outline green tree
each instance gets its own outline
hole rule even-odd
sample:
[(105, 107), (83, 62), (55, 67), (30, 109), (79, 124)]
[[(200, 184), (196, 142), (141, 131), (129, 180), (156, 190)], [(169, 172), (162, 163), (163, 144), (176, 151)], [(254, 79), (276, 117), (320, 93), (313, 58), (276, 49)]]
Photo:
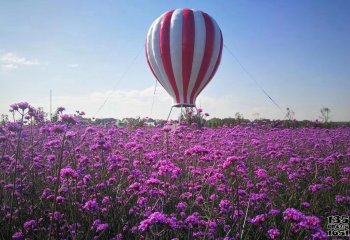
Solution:
[(321, 110), (321, 117), (320, 115), (321, 120), (325, 123), (328, 123), (330, 120), (330, 114), (331, 110), (327, 107), (323, 107)]
[(287, 111), (286, 114), (285, 118), (290, 121), (294, 119), (295, 113), (291, 108), (287, 107), (286, 110)]
[(7, 123), (8, 121), (8, 115), (4, 114), (1, 114), (1, 125), (3, 125)]

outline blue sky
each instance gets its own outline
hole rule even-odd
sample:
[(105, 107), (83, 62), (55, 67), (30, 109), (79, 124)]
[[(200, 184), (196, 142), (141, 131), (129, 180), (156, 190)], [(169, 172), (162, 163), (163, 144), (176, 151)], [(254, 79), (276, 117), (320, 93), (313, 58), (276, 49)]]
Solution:
[[(0, 113), (6, 113), (10, 104), (22, 101), (27, 101), (36, 107), (40, 106), (49, 111), (49, 89), (53, 90), (53, 108), (64, 105), (71, 114), (76, 110), (84, 110), (88, 116), (94, 116), (98, 108), (109, 95), (109, 99), (97, 117), (116, 117), (139, 116), (166, 117), (172, 101), (158, 85), (152, 110), (153, 95), (155, 80), (146, 62), (143, 47), (147, 31), (153, 20), (166, 11), (177, 8), (191, 8), (203, 10), (215, 18), (223, 32), (224, 43), (282, 108), (290, 107), (294, 110), (296, 118), (315, 120), (320, 116), (320, 109), (325, 106), (330, 107), (332, 120), (350, 120), (350, 2), (345, 0), (323, 1), (146, 1), (29, 1), (0, 1)], [(275, 119), (284, 117), (284, 113), (273, 105), (224, 48), (222, 61), (217, 74), (197, 100), (197, 104), (210, 113), (212, 117), (229, 117), (240, 111), (247, 119), (256, 116)], [(130, 70), (121, 78), (130, 64)]]

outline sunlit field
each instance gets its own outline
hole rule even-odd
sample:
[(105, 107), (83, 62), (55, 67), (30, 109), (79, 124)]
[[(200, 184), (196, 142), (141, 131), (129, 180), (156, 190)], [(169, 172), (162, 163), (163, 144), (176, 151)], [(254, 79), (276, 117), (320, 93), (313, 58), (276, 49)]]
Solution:
[(327, 216), (349, 215), (350, 139), (350, 127), (340, 127), (332, 129), (316, 128), (275, 128), (268, 124), (247, 123), (231, 127), (225, 126), (213, 129), (185, 123), (176, 126), (166, 123), (152, 127), (137, 127), (130, 126), (118, 127), (114, 124), (99, 126), (88, 124), (79, 116), (59, 114), (56, 122), (44, 121), (43, 116), (25, 102), (11, 106), (16, 121), (9, 121), (0, 127), (0, 220), (0, 239), (302, 239), (327, 239)]

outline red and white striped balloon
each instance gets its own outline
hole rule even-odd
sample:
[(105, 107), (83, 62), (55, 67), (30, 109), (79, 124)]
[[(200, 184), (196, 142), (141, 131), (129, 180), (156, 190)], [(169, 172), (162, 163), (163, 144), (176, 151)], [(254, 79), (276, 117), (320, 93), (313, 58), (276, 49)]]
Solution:
[(223, 45), (223, 39), (221, 31), (214, 19), (207, 14), (201, 11), (186, 9), (177, 9), (165, 13), (154, 21), (148, 32), (146, 42), (146, 55), (147, 61), (154, 75), (160, 83), (172, 97), (174, 101), (174, 106), (195, 106), (196, 98), (211, 80), (215, 74), (220, 63)]

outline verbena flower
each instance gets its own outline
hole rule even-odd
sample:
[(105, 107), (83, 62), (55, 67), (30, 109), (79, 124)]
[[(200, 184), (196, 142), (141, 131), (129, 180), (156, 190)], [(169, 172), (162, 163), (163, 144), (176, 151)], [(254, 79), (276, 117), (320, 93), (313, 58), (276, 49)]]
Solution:
[(284, 220), (294, 222), (298, 222), (302, 220), (304, 216), (302, 213), (297, 210), (293, 208), (289, 208), (287, 209), (283, 212), (284, 216)]
[(229, 200), (225, 199), (223, 201), (222, 199), (219, 205), (221, 214), (222, 213), (223, 214), (227, 214), (231, 212), (233, 208), (231, 202)]
[(74, 179), (78, 177), (79, 176), (77, 172), (71, 168), (68, 167), (66, 168), (61, 169), (61, 172), (60, 173), (62, 177), (67, 178), (72, 178)]
[(253, 224), (256, 225), (257, 225), (261, 224), (267, 220), (267, 216), (264, 214), (260, 214), (262, 215), (258, 215), (249, 221)]
[(12, 237), (13, 240), (19, 240), (24, 239), (24, 234), (21, 232), (17, 232), (13, 234)]
[(268, 231), (268, 232), (270, 239), (276, 239), (280, 237), (280, 235), (281, 235), (279, 230), (274, 228), (269, 230)]
[(160, 212), (155, 212), (151, 214), (147, 219), (142, 221), (139, 226), (139, 230), (143, 232), (148, 230), (153, 224), (161, 224), (159, 225), (165, 224), (169, 221), (168, 220), (167, 216)]
[(96, 229), (96, 232), (102, 232), (107, 230), (109, 226), (109, 224), (99, 224)]
[(27, 232), (33, 229), (36, 225), (36, 221), (34, 220), (30, 220), (26, 222), (25, 222), (23, 226), (24, 228)]
[(319, 229), (320, 225), (320, 219), (314, 216), (307, 216), (305, 217), (304, 217), (302, 221), (298, 224), (302, 227), (309, 230), (314, 230)]

